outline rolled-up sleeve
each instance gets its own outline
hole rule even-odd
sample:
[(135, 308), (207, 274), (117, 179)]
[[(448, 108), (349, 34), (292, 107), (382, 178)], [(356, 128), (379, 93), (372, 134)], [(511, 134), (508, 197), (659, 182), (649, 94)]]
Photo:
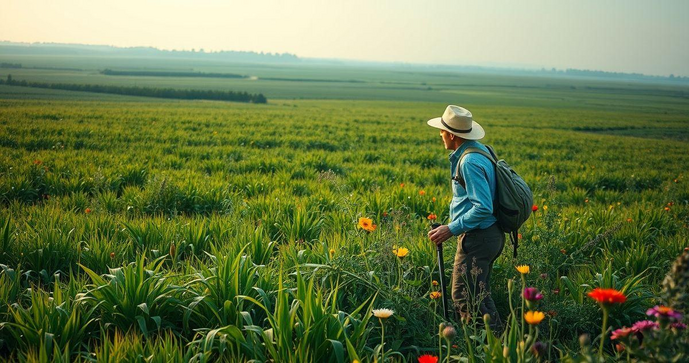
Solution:
[(456, 235), (478, 228), (481, 222), (492, 215), (493, 211), (493, 206), (492, 195), (487, 174), (485, 167), (479, 163), (468, 154), (460, 167), (465, 181), (467, 197), (472, 206), (467, 212), (460, 215), (450, 222), (448, 226), (451, 232)]

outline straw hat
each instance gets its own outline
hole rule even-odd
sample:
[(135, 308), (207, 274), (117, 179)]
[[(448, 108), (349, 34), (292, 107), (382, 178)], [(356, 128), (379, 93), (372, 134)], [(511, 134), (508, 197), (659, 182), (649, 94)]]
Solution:
[(482, 139), (485, 135), (485, 131), (477, 122), (472, 120), (472, 114), (468, 109), (453, 105), (448, 105), (442, 117), (439, 117), (426, 121), (429, 126), (448, 131), (449, 132), (464, 139), (471, 140), (475, 140)]

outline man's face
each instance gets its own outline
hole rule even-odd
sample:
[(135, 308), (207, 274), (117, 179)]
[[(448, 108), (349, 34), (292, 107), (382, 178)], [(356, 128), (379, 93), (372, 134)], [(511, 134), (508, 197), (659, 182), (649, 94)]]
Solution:
[(445, 149), (446, 149), (450, 150), (453, 144), (451, 138), (450, 133), (444, 130), (440, 130), (440, 135), (443, 141)]

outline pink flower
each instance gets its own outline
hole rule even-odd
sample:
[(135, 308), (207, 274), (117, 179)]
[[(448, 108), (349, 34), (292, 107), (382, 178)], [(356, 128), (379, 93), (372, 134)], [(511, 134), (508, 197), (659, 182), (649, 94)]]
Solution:
[(649, 316), (654, 316), (661, 319), (671, 319), (679, 321), (683, 320), (682, 319), (682, 314), (671, 308), (666, 306), (658, 306), (658, 305), (654, 307), (647, 310), (646, 314)]
[(614, 340), (621, 339), (619, 338), (624, 338), (635, 332), (633, 328), (624, 327), (613, 331), (611, 335), (611, 339)]
[(654, 329), (658, 329), (659, 325), (655, 322), (648, 320), (642, 320), (644, 321), (639, 321), (633, 324), (631, 329), (635, 332), (642, 332), (648, 330)]
[(679, 322), (677, 322), (672, 324), (671, 323), (671, 327), (676, 329), (681, 330), (687, 329), (687, 325), (683, 323)]
[(528, 287), (524, 289), (523, 294), (524, 298), (529, 301), (538, 301), (542, 299), (543, 299), (543, 295), (539, 292), (537, 288), (533, 287)]

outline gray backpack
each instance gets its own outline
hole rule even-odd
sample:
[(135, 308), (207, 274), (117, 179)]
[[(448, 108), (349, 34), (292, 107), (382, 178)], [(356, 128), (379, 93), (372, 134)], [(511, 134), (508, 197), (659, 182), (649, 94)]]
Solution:
[(498, 160), (495, 152), (491, 146), (485, 145), (491, 154), (475, 147), (469, 147), (461, 154), (457, 167), (457, 174), (459, 183), (465, 188), (465, 182), (461, 174), (460, 166), (463, 158), (470, 153), (477, 153), (483, 155), (493, 162), (495, 167), (496, 185), (496, 199), (494, 200), (493, 213), (497, 220), (498, 225), (504, 233), (509, 233), (514, 247), (514, 257), (517, 257), (518, 237), (518, 230), (529, 217), (532, 213), (533, 197), (531, 190), (522, 178), (503, 160)]

